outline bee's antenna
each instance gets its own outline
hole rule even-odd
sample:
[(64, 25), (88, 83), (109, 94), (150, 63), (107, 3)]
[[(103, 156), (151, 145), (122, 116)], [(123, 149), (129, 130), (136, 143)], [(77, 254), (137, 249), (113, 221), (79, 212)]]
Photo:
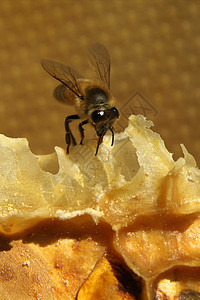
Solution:
[(98, 151), (99, 147), (103, 140), (103, 138), (106, 132), (104, 130), (99, 137), (96, 150), (95, 157), (98, 153)]
[(112, 128), (113, 127), (109, 127), (110, 132), (111, 130), (112, 135), (112, 139), (111, 146), (113, 146), (114, 142), (114, 132)]
[(96, 151), (95, 156), (98, 154), (99, 145), (101, 144), (101, 135), (98, 140)]

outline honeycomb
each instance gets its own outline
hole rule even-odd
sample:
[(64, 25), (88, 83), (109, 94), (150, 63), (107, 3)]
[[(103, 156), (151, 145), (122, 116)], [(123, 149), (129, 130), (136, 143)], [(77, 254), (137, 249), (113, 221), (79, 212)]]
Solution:
[(116, 134), (114, 146), (110, 147), (111, 135), (106, 135), (98, 153), (95, 157), (96, 141), (91, 139), (80, 145), (73, 146), (68, 156), (63, 148), (55, 147), (55, 153), (44, 155), (35, 155), (30, 151), (27, 140), (23, 138), (10, 138), (0, 135), (0, 151), (1, 155), (0, 174), (1, 181), (0, 192), (0, 229), (1, 235), (0, 270), (0, 298), (9, 299), (78, 299), (200, 299), (200, 236), (199, 232), (200, 224), (199, 212), (200, 208), (200, 172), (192, 155), (181, 145), (183, 156), (175, 161), (166, 148), (161, 136), (150, 129), (154, 124), (141, 115), (132, 115), (129, 119), (129, 124), (124, 132)]

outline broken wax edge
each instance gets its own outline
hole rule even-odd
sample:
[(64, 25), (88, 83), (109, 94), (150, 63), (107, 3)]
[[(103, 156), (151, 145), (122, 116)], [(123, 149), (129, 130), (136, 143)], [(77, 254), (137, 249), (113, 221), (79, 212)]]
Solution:
[(0, 171), (0, 233), (7, 236), (22, 232), (46, 219), (70, 220), (83, 215), (90, 215), (97, 227), (100, 220), (109, 225), (115, 234), (113, 242), (114, 247), (122, 256), (129, 268), (146, 281), (147, 287), (163, 272), (168, 270), (175, 265), (189, 265), (200, 267), (200, 234), (198, 229), (200, 225), (199, 217), (200, 205), (200, 172), (193, 157), (187, 151), (182, 144), (183, 157), (174, 162), (171, 152), (168, 152), (161, 137), (149, 128), (154, 124), (140, 115), (136, 116), (132, 115), (129, 119), (129, 125), (123, 133), (116, 134), (114, 146), (110, 147), (111, 137), (107, 134), (99, 150), (99, 154), (95, 156), (95, 141), (88, 141), (83, 146), (79, 145), (70, 148), (70, 154), (66, 155), (65, 150), (55, 146), (55, 153), (48, 155), (36, 156), (29, 149), (27, 140), (22, 138), (12, 139), (0, 134), (0, 152), (1, 156)]

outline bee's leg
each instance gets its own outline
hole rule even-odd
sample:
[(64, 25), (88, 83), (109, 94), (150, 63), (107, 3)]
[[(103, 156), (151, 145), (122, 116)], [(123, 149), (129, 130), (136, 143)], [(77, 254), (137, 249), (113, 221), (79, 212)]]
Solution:
[(113, 146), (114, 142), (114, 132), (112, 128), (113, 127), (109, 127), (110, 130), (112, 134), (112, 139), (111, 146)]
[(76, 141), (69, 127), (69, 123), (73, 120), (75, 119), (79, 119), (81, 118), (77, 115), (73, 115), (66, 117), (65, 121), (65, 125), (66, 135), (65, 137), (67, 146), (67, 154), (69, 153), (69, 149), (71, 142), (72, 139), (72, 144), (75, 145), (76, 145)]
[(104, 133), (103, 131), (99, 137), (97, 144), (97, 146), (95, 156), (99, 153), (98, 152), (99, 147), (103, 140), (103, 138), (105, 134), (105, 132)]
[(84, 130), (83, 125), (87, 124), (87, 123), (90, 121), (86, 120), (84, 122), (83, 120), (80, 124), (79, 122), (79, 130), (81, 135), (81, 139), (80, 144), (82, 145), (84, 137)]

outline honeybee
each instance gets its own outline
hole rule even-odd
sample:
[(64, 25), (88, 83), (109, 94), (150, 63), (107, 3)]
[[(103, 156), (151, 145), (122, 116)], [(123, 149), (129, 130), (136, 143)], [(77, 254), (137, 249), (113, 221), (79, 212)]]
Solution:
[(42, 60), (41, 65), (50, 75), (62, 83), (55, 89), (54, 94), (55, 98), (62, 103), (75, 105), (78, 114), (67, 116), (65, 122), (67, 153), (69, 153), (69, 148), (71, 144), (76, 145), (76, 141), (70, 129), (69, 124), (72, 120), (79, 119), (83, 119), (83, 121), (79, 123), (79, 129), (81, 136), (80, 144), (83, 144), (84, 136), (84, 130), (83, 126), (89, 122), (95, 129), (98, 138), (95, 156), (98, 154), (99, 146), (103, 142), (103, 138), (107, 131), (110, 130), (112, 135), (111, 147), (114, 143), (114, 134), (113, 125), (119, 117), (119, 113), (116, 107), (114, 106), (115, 100), (110, 91), (110, 70), (111, 66), (110, 57), (107, 49), (102, 44), (96, 43), (91, 46), (89, 50), (90, 54), (89, 61), (94, 68), (97, 76), (97, 79), (92, 80), (86, 79), (70, 67), (50, 60)]

